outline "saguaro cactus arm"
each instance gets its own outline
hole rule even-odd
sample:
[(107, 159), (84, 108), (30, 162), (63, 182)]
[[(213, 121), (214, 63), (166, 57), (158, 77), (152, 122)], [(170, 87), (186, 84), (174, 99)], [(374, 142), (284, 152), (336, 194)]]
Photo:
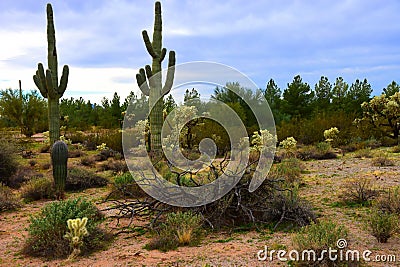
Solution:
[(146, 30), (143, 30), (142, 33), (143, 38), (145, 45), (146, 48), (148, 52), (152, 57), (153, 59), (158, 58), (158, 56), (155, 52), (153, 48), (152, 44), (149, 38), (148, 34)]
[(174, 78), (175, 70), (175, 53), (174, 51), (170, 51), (169, 54), (169, 58), (168, 67), (165, 85), (163, 87), (162, 91), (162, 95), (164, 96), (169, 93), (172, 87)]
[(64, 93), (67, 87), (69, 74), (69, 69), (68, 65), (64, 65), (63, 68), (62, 75), (60, 81), (60, 83), (58, 87), (58, 95), (61, 97)]
[(39, 63), (38, 66), (38, 70), (36, 71), (36, 75), (33, 76), (34, 83), (35, 83), (39, 90), (41, 94), (44, 98), (47, 98), (47, 87), (45, 81), (44, 69), (42, 63)]
[(137, 83), (140, 89), (144, 95), (149, 96), (150, 90), (150, 89), (147, 82), (146, 77), (145, 71), (142, 67), (136, 75), (136, 77)]

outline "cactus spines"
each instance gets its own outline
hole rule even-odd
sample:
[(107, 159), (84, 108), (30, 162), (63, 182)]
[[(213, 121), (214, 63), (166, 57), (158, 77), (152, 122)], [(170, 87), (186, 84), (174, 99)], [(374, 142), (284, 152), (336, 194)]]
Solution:
[(89, 234), (87, 229), (86, 228), (87, 223), (89, 218), (85, 217), (84, 218), (80, 218), (72, 219), (67, 220), (67, 224), (69, 232), (66, 233), (64, 237), (68, 239), (73, 250), (69, 257), (70, 261), (71, 260), (75, 258), (79, 255), (81, 251), (80, 248), (83, 244), (83, 237), (88, 236)]
[(62, 198), (64, 194), (65, 185), (67, 176), (67, 170), (68, 152), (68, 148), (66, 144), (61, 141), (57, 141), (53, 144), (51, 152), (51, 156), (53, 171), (53, 175), (54, 183), (56, 191), (57, 198)]
[(145, 46), (152, 59), (152, 66), (146, 65), (145, 69), (141, 68), (136, 76), (137, 83), (144, 95), (149, 96), (149, 107), (152, 109), (149, 115), (150, 123), (150, 147), (152, 152), (158, 152), (162, 150), (161, 141), (161, 132), (163, 121), (163, 97), (170, 92), (173, 84), (175, 69), (175, 51), (169, 51), (168, 69), (165, 83), (162, 87), (161, 64), (165, 58), (167, 50), (166, 48), (162, 48), (162, 27), (161, 6), (160, 2), (155, 2), (155, 17), (153, 35), (153, 39), (151, 42), (146, 29), (142, 33)]
[(53, 11), (51, 4), (47, 4), (47, 30), (48, 52), (48, 68), (45, 72), (42, 62), (38, 64), (38, 69), (33, 77), (33, 79), (40, 92), (43, 97), (48, 99), (48, 110), (49, 126), (50, 144), (53, 144), (57, 140), (59, 140), (60, 133), (59, 110), (59, 100), (63, 95), (66, 89), (68, 81), (69, 71), (68, 65), (64, 65), (60, 82), (58, 82), (58, 64), (56, 46), (55, 30), (54, 26)]

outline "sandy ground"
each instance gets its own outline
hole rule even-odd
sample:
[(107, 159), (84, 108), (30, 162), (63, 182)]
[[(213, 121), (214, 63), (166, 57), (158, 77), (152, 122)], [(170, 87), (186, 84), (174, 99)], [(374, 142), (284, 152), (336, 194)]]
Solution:
[[(63, 260), (47, 261), (42, 259), (26, 257), (19, 252), (27, 235), (26, 228), (28, 224), (29, 215), (39, 211), (46, 201), (38, 201), (23, 206), (19, 211), (2, 213), (0, 217), (0, 266), (154, 266), (288, 266), (286, 262), (281, 262), (276, 259), (262, 262), (257, 259), (257, 252), (267, 246), (273, 249), (284, 249), (288, 251), (293, 249), (291, 238), (292, 234), (280, 232), (275, 233), (259, 232), (254, 231), (243, 233), (214, 233), (208, 234), (199, 247), (181, 247), (174, 251), (165, 252), (143, 250), (143, 246), (150, 240), (147, 235), (135, 237), (131, 234), (120, 234), (106, 251), (97, 252), (87, 257), (78, 258), (74, 263)], [(307, 199), (313, 203), (319, 216), (324, 219), (332, 220), (347, 227), (350, 233), (348, 240), (349, 247), (362, 251), (367, 249), (372, 251), (371, 258), (380, 255), (393, 255), (397, 256), (397, 262), (386, 263), (378, 262), (368, 262), (364, 266), (400, 266), (400, 236), (391, 237), (386, 245), (380, 243), (364, 229), (362, 220), (368, 208), (355, 208), (335, 206), (344, 183), (350, 178), (361, 176), (370, 177), (374, 181), (376, 188), (385, 188), (389, 186), (399, 185), (400, 177), (400, 154), (394, 155), (395, 166), (385, 167), (373, 167), (370, 159), (357, 159), (347, 155), (341, 158), (332, 160), (305, 162), (306, 171), (302, 178), (306, 186), (301, 188), (301, 194)], [(109, 228), (117, 226), (115, 220), (108, 219), (103, 226)], [(83, 193), (89, 195), (96, 195), (98, 191), (91, 189)]]

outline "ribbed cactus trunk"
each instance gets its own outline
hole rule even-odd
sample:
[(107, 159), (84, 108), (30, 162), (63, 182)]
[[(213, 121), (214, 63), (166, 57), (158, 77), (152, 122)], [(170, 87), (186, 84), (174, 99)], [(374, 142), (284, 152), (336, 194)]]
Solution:
[(61, 141), (57, 141), (53, 144), (51, 152), (51, 156), (53, 171), (53, 176), (57, 199), (60, 199), (64, 197), (65, 186), (66, 182), (67, 174), (68, 149), (67, 145)]
[(59, 102), (59, 98), (48, 98), (48, 110), (49, 130), (50, 144), (52, 144), (56, 141), (59, 140), (60, 132), (60, 121)]
[(47, 30), (48, 52), (48, 68), (45, 73), (42, 62), (38, 64), (38, 69), (33, 77), (35, 83), (43, 97), (48, 99), (48, 108), (49, 128), (50, 144), (53, 144), (57, 140), (59, 140), (60, 132), (60, 126), (59, 101), (66, 89), (68, 81), (69, 69), (67, 65), (64, 65), (60, 83), (58, 83), (58, 63), (57, 56), (55, 32), (53, 14), (53, 10), (51, 4), (47, 4)]
[(142, 68), (136, 76), (137, 82), (144, 95), (149, 96), (149, 108), (151, 109), (149, 114), (150, 128), (150, 148), (152, 152), (161, 152), (162, 148), (161, 143), (161, 131), (163, 123), (163, 107), (164, 109), (163, 97), (170, 92), (173, 82), (175, 70), (175, 51), (169, 51), (169, 58), (167, 75), (165, 85), (162, 87), (162, 77), (161, 73), (162, 67), (161, 65), (166, 55), (166, 48), (162, 48), (162, 25), (161, 6), (160, 2), (155, 2), (155, 16), (153, 36), (154, 37), (151, 43), (146, 30), (142, 31), (143, 38), (146, 48), (152, 59), (152, 66), (146, 65), (145, 70)]

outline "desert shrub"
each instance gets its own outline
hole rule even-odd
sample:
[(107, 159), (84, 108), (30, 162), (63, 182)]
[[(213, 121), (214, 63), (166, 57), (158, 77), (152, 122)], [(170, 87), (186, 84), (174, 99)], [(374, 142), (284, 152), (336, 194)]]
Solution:
[(99, 135), (99, 143), (106, 143), (109, 148), (120, 153), (123, 153), (122, 142), (122, 132), (119, 130), (108, 130)]
[(372, 158), (373, 156), (371, 149), (372, 148), (366, 147), (368, 148), (364, 148), (356, 151), (354, 155), (355, 158)]
[(84, 132), (80, 131), (72, 131), (74, 132), (70, 132), (65, 136), (69, 139), (70, 139), (73, 144), (82, 143), (84, 143), (86, 141), (86, 137)]
[(74, 150), (69, 150), (68, 153), (68, 158), (76, 158), (84, 156), (85, 154), (82, 150), (78, 149)]
[(393, 160), (388, 157), (388, 154), (384, 153), (385, 154), (381, 154), (373, 158), (372, 163), (373, 166), (379, 167), (394, 166), (395, 164)]
[(129, 197), (138, 198), (142, 197), (146, 197), (148, 195), (143, 190), (136, 182), (134, 178), (131, 174), (130, 172), (127, 172), (122, 174), (115, 177), (113, 185), (113, 190), (108, 197), (108, 198)]
[(51, 166), (51, 163), (48, 162), (46, 163), (41, 164), (41, 169), (44, 170), (49, 170)]
[(280, 225), (284, 226), (288, 229), (306, 225), (315, 219), (315, 214), (310, 203), (299, 196), (297, 188), (292, 189), (288, 188), (287, 189), (281, 188), (282, 191), (275, 189), (280, 187), (278, 183), (269, 179), (265, 180), (262, 185), (253, 192), (249, 192), (248, 186), (249, 184), (249, 178), (245, 175), (234, 188), (221, 198), (211, 203), (201, 207), (195, 208), (196, 211), (201, 213), (209, 225), (216, 229), (223, 227), (237, 227), (243, 225), (250, 225), (255, 226), (260, 223), (263, 224), (274, 225), (275, 230)]
[(28, 237), (23, 248), (23, 253), (30, 256), (35, 256), (44, 257), (49, 259), (56, 258), (66, 258), (71, 252), (71, 248), (68, 240), (64, 236), (67, 231), (67, 220), (86, 217), (89, 219), (86, 227), (90, 236), (84, 237), (83, 241), (82, 250), (83, 254), (88, 253), (103, 248), (109, 237), (106, 233), (97, 227), (102, 220), (102, 215), (93, 203), (81, 198), (62, 201), (55, 201), (43, 207), (39, 214), (31, 216), (29, 220), (30, 224), (28, 227)]
[(11, 189), (6, 186), (0, 184), (0, 212), (11, 210), (14, 210), (20, 207), (21, 206), (19, 202), (11, 190)]
[(377, 210), (374, 209), (367, 217), (365, 223), (370, 232), (370, 234), (377, 238), (378, 242), (382, 243), (386, 243), (389, 238), (397, 231), (398, 227), (398, 215)]
[(11, 179), (12, 177), (16, 172), (19, 166), (19, 165), (15, 156), (16, 154), (16, 147), (11, 144), (11, 143), (3, 141), (0, 140), (0, 183), (2, 183), (8, 186), (11, 184)]
[(47, 178), (43, 177), (37, 177), (39, 178), (34, 178), (29, 181), (24, 185), (21, 188), (21, 197), (26, 201), (33, 201), (43, 199), (53, 199), (55, 196), (55, 192), (52, 181)]
[(125, 160), (118, 160), (110, 159), (100, 165), (100, 170), (105, 171), (110, 170), (114, 172), (115, 173), (123, 173), (128, 171), (128, 168), (126, 163)]
[(340, 147), (340, 148), (342, 152), (343, 153), (354, 152), (359, 149), (358, 145), (355, 143), (351, 143), (344, 145)]
[(364, 148), (368, 148), (375, 149), (381, 147), (382, 143), (379, 141), (373, 138), (369, 138), (371, 139), (368, 139), (362, 142), (362, 146), (366, 147)]
[(34, 167), (37, 163), (37, 161), (32, 159), (30, 160), (29, 160), (28, 164), (32, 167)]
[(264, 222), (271, 222), (275, 224), (273, 231), (281, 224), (288, 229), (307, 225), (316, 220), (316, 216), (311, 205), (305, 200), (300, 197), (298, 193), (298, 189), (299, 188), (295, 187), (289, 190), (279, 191), (274, 191), (266, 202), (267, 202), (267, 206), (265, 211), (262, 216)]
[(89, 156), (85, 156), (80, 159), (80, 163), (84, 166), (86, 166), (91, 167), (95, 165), (95, 163), (96, 163), (94, 158)]
[(9, 186), (13, 188), (20, 188), (23, 184), (27, 182), (31, 179), (39, 177), (43, 177), (43, 174), (37, 172), (28, 167), (20, 167), (13, 175), (9, 180), (8, 185)]
[(46, 144), (45, 144), (39, 148), (40, 153), (49, 153), (50, 151), (50, 145)]
[(333, 159), (337, 158), (337, 154), (333, 151), (329, 143), (323, 142), (319, 142), (321, 143), (318, 143), (314, 146), (306, 146), (302, 148), (297, 151), (297, 157), (302, 160), (309, 160), (314, 159), (316, 160)]
[(381, 194), (374, 204), (375, 208), (379, 210), (380, 211), (387, 213), (391, 213), (395, 214), (400, 215), (400, 187), (394, 187), (396, 188), (386, 190), (386, 191)]
[(391, 152), (394, 153), (400, 153), (400, 145), (399, 145), (392, 147)]
[(123, 153), (122, 142), (122, 132), (119, 130), (98, 130), (98, 131), (92, 134), (90, 134), (86, 135), (83, 142), (80, 143), (84, 144), (87, 150), (96, 150), (97, 146), (102, 145), (104, 142), (107, 146), (107, 147), (122, 154)]
[(84, 168), (75, 167), (68, 169), (68, 171), (65, 188), (67, 190), (83, 190), (88, 188), (92, 188), (106, 186), (108, 182), (108, 180), (104, 177), (99, 175), (92, 171), (86, 169)]
[(179, 246), (184, 246), (188, 245), (191, 246), (196, 245), (200, 242), (201, 232), (201, 228), (203, 221), (201, 216), (193, 213), (191, 211), (183, 212), (178, 211), (169, 213), (166, 216), (165, 222), (161, 224), (158, 228), (156, 237), (147, 244), (146, 248), (151, 249), (158, 249), (162, 251), (166, 251), (177, 248)]
[(22, 158), (26, 159), (30, 159), (34, 157), (34, 155), (33, 151), (29, 150), (23, 150), (21, 154)]
[(272, 167), (268, 176), (274, 180), (278, 179), (282, 179), (288, 183), (300, 182), (301, 177), (301, 173), (304, 168), (300, 161), (298, 159), (294, 158), (286, 158), (281, 161), (281, 163), (275, 164)]
[(381, 146), (386, 147), (390, 147), (395, 146), (399, 144), (399, 141), (391, 137), (387, 136), (383, 136), (378, 140), (381, 142)]
[(351, 204), (370, 204), (370, 201), (378, 195), (378, 191), (373, 188), (373, 183), (371, 179), (364, 177), (353, 178), (348, 180), (344, 185), (344, 189), (340, 196), (341, 200), (346, 203)]
[(338, 240), (347, 238), (347, 229), (340, 225), (336, 225), (333, 221), (322, 221), (318, 223), (312, 223), (307, 226), (302, 228), (297, 234), (293, 236), (292, 241), (295, 249), (300, 252), (307, 250), (313, 250), (315, 253), (315, 258), (312, 257), (308, 258), (305, 257), (303, 262), (300, 256), (300, 261), (296, 262), (296, 266), (342, 266), (346, 262), (341, 262), (339, 257), (334, 261), (328, 257), (326, 253), (324, 259), (320, 259), (321, 254), (323, 250), (335, 249), (338, 248)]
[(293, 136), (299, 143), (309, 145), (325, 140), (323, 134), (324, 130), (328, 129), (335, 125), (340, 125), (341, 129), (340, 133), (338, 134), (337, 145), (341, 145), (349, 142), (350, 139), (365, 133), (359, 130), (353, 123), (356, 115), (344, 112), (329, 112), (331, 113), (316, 114), (310, 118), (304, 118), (294, 117), (290, 120), (281, 122), (277, 127), (277, 134), (280, 141), (288, 137)]
[(95, 155), (94, 159), (96, 160), (94, 161), (104, 161), (110, 158), (113, 158), (115, 154), (115, 151), (111, 149), (107, 148), (105, 149), (101, 149), (99, 153)]

